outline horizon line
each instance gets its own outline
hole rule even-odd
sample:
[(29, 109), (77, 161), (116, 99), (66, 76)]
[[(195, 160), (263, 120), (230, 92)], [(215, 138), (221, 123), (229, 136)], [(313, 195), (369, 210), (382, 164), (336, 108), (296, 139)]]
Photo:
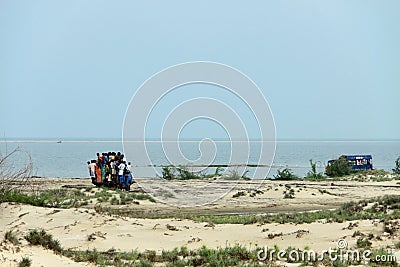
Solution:
[(273, 140), (263, 139), (250, 139), (246, 140), (240, 139), (235, 139), (231, 140), (227, 139), (204, 139), (186, 138), (178, 140), (166, 139), (167, 140), (156, 139), (134, 140), (127, 140), (123, 141), (122, 139), (106, 138), (46, 138), (7, 138), (5, 139), (0, 139), (0, 143), (15, 142), (63, 142), (67, 143), (80, 142), (144, 142), (198, 142), (210, 140), (216, 142), (377, 142), (400, 141), (400, 139), (391, 139), (389, 138), (385, 139), (381, 138), (367, 139), (347, 139), (343, 138), (337, 139), (324, 139), (320, 138), (310, 139), (293, 139), (285, 138)]

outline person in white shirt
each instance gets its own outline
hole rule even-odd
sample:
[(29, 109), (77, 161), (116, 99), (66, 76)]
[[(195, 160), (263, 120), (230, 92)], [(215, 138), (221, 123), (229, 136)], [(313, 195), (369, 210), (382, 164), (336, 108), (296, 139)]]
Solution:
[(132, 165), (131, 167), (131, 162), (128, 162), (128, 165), (126, 166), (125, 181), (125, 189), (128, 191), (130, 191), (130, 187), (133, 182), (133, 175), (131, 169)]
[(91, 179), (92, 179), (92, 182), (95, 178), (95, 173), (96, 161), (94, 160), (90, 161), (92, 162), (88, 162), (88, 167)]
[(124, 161), (120, 163), (118, 167), (119, 171), (118, 170), (119, 179), (119, 183), (121, 187), (122, 187), (122, 186), (124, 183), (124, 170), (126, 166), (125, 164), (126, 162)]
[(112, 158), (110, 162), (111, 176), (112, 181), (115, 185), (117, 179), (116, 178), (117, 171), (116, 168), (115, 162)]

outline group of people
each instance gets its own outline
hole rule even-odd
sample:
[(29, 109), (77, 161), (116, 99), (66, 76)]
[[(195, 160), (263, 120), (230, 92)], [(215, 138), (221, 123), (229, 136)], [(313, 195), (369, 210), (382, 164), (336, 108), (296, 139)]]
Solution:
[(131, 162), (126, 163), (124, 156), (121, 152), (110, 152), (106, 153), (97, 153), (97, 158), (87, 162), (90, 176), (94, 185), (98, 186), (103, 185), (105, 186), (123, 189), (130, 191), (130, 187), (133, 182), (133, 177), (131, 169)]

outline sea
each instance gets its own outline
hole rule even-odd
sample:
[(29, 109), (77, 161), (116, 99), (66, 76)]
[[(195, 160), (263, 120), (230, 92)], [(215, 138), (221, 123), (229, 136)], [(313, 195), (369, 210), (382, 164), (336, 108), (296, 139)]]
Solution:
[[(328, 160), (337, 158), (341, 155), (362, 155), (367, 154), (372, 155), (374, 168), (390, 171), (394, 168), (396, 158), (400, 156), (400, 141), (289, 141), (276, 141), (276, 147), (273, 159), (267, 164), (258, 161), (262, 141), (250, 141), (250, 150), (243, 149), (243, 162), (231, 162), (232, 157), (231, 152), (232, 143), (225, 141), (215, 141), (212, 165), (246, 165), (247, 175), (251, 177), (255, 172), (255, 168), (267, 168), (266, 177), (254, 177), (258, 178), (272, 178), (279, 169), (290, 168), (297, 176), (304, 177), (310, 169), (310, 159), (317, 163), (317, 170), (323, 173)], [(26, 154), (31, 157), (35, 170), (33, 175), (41, 177), (68, 178), (82, 178), (89, 177), (87, 162), (92, 159), (96, 159), (96, 152), (120, 151), (123, 153), (124, 147), (121, 141), (115, 140), (100, 141), (96, 140), (66, 140), (61, 142), (57, 140), (13, 140), (0, 142), (0, 151), (3, 156), (18, 147), (25, 152), (14, 156), (10, 160), (19, 161), (19, 165), (27, 160)], [(161, 166), (174, 165), (190, 166), (204, 153), (199, 146), (199, 141), (187, 140), (179, 143), (179, 151), (182, 155), (175, 157), (170, 155), (166, 156), (161, 141), (150, 141), (146, 143), (147, 155), (131, 153), (131, 158), (126, 159), (132, 163), (132, 167), (135, 177), (151, 178), (161, 174)], [(215, 167), (204, 170), (210, 173), (215, 172)]]

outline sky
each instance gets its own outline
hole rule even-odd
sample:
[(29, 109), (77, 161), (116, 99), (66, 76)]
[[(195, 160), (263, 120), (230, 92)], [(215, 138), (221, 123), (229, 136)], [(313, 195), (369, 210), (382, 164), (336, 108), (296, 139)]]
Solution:
[[(278, 139), (310, 140), (329, 139), (371, 140), (378, 139), (400, 139), (399, 111), (400, 87), (400, 1), (245, 1), (130, 1), (49, 1), (0, 0), (0, 135), (5, 138), (106, 139), (121, 139), (125, 113), (132, 97), (138, 89), (149, 77), (170, 66), (190, 61), (210, 61), (228, 65), (244, 73), (258, 85), (268, 103), (273, 115)], [(213, 122), (196, 120), (182, 128), (184, 138), (217, 138), (226, 136), (223, 128)], [(216, 87), (196, 85), (176, 93), (183, 101), (198, 94), (234, 103), (234, 99)], [(168, 110), (179, 104), (171, 94), (154, 110), (159, 110), (160, 116), (154, 116), (147, 132), (149, 138), (157, 138), (157, 129), (163, 121), (161, 114), (168, 114)], [(238, 108), (243, 120), (247, 122), (253, 119), (248, 111)]]

